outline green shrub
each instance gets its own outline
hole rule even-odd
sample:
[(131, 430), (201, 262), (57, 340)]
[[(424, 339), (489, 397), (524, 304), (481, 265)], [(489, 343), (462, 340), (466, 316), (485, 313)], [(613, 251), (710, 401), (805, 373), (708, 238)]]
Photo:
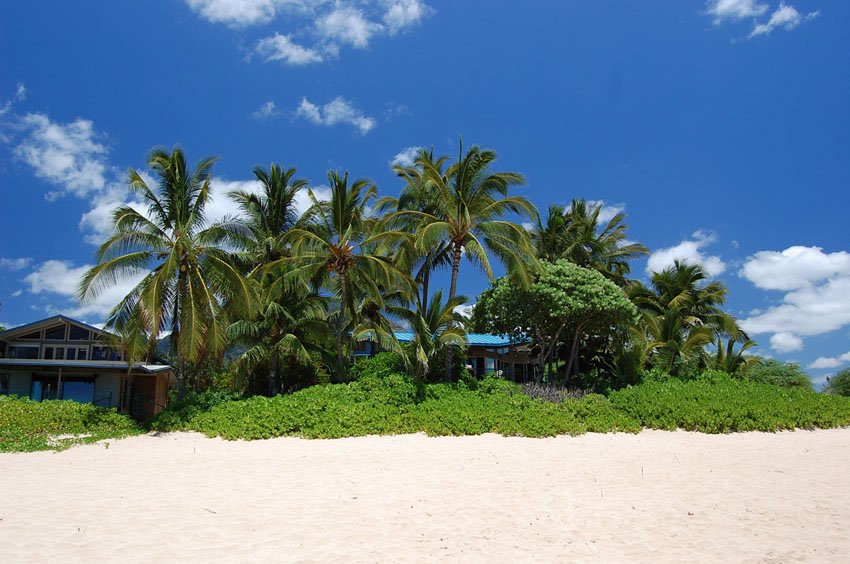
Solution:
[(365, 376), (371, 376), (382, 378), (394, 373), (403, 374), (407, 372), (404, 359), (400, 354), (392, 352), (382, 352), (370, 357), (357, 358), (349, 371), (349, 381), (356, 381)]
[(829, 379), (824, 390), (827, 393), (841, 396), (850, 397), (850, 368), (841, 371)]
[(639, 421), (644, 427), (673, 430), (678, 428), (709, 433), (720, 433), (736, 431), (773, 431), (798, 428), (812, 429), (850, 425), (850, 400), (821, 394), (799, 387), (787, 387), (735, 379), (722, 372), (710, 372), (695, 380), (684, 382), (674, 379), (667, 381), (650, 381), (612, 393), (609, 397), (613, 406), (625, 414)]
[(812, 383), (809, 377), (801, 368), (798, 364), (794, 363), (782, 362), (775, 359), (770, 359), (760, 358), (758, 362), (746, 368), (742, 374), (743, 378), (750, 381), (775, 385), (779, 386), (812, 389)]
[(11, 396), (0, 396), (0, 452), (48, 450), (58, 450), (80, 443), (88, 443), (110, 438), (117, 438), (139, 433), (140, 429), (132, 419), (114, 410), (83, 403), (66, 400), (54, 400), (37, 402), (30, 399)]
[(224, 402), (240, 400), (242, 396), (234, 392), (219, 389), (200, 392), (192, 390), (187, 391), (182, 398), (172, 397), (167, 407), (153, 418), (149, 426), (155, 430), (174, 430), (184, 428), (195, 416), (208, 411), (213, 407)]

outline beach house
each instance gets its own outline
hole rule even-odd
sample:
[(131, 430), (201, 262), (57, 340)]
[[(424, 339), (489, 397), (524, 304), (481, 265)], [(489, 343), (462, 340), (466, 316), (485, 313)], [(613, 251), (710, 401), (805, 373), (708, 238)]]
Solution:
[[(533, 378), (536, 368), (531, 356), (531, 346), (525, 342), (519, 343), (510, 341), (509, 337), (482, 333), (468, 333), (466, 337), (467, 345), (466, 351), (467, 367), (472, 374), (479, 377), (491, 374), (496, 374), (517, 381), (526, 381)], [(376, 342), (365, 340), (356, 343), (354, 356), (373, 356), (382, 350)], [(414, 338), (414, 333), (395, 331), (394, 335), (401, 344), (410, 343)]]
[(29, 397), (34, 400), (63, 399), (116, 408), (140, 420), (149, 419), (164, 408), (168, 400), (168, 388), (177, 382), (172, 367), (164, 364), (127, 363), (118, 349), (109, 345), (115, 342), (114, 336), (103, 330), (62, 315), (52, 317), (0, 332), (0, 394), (12, 394)]

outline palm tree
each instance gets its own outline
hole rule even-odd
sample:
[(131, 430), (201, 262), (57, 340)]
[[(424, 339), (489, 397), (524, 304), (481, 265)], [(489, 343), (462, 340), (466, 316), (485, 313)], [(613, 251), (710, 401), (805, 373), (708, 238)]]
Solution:
[[(525, 178), (517, 172), (491, 172), (490, 168), (497, 156), (495, 152), (474, 146), (465, 153), (461, 144), (458, 160), (443, 170), (447, 160), (444, 156), (435, 161), (432, 155), (422, 151), (416, 161), (425, 179), (427, 190), (433, 193), (433, 208), (426, 211), (406, 209), (390, 214), (391, 218), (406, 215), (416, 222), (418, 229), (416, 245), (420, 252), (447, 244), (451, 262), (451, 279), (448, 296), (449, 301), (456, 296), (457, 282), (461, 260), (464, 255), (472, 262), (480, 266), (492, 281), (494, 277), (488, 251), (494, 254), (507, 266), (510, 273), (527, 283), (529, 261), (533, 260), (533, 250), (529, 234), (523, 226), (503, 218), (511, 213), (536, 219), (537, 213), (533, 204), (524, 197), (508, 195), (511, 187), (524, 184)], [(446, 357), (446, 380), (450, 380), (453, 347), (449, 347)]]
[(713, 334), (709, 328), (701, 325), (691, 325), (679, 309), (671, 309), (660, 315), (645, 311), (641, 317), (641, 327), (645, 334), (646, 356), (653, 365), (674, 376), (683, 376), (687, 371), (704, 366), (707, 361), (706, 346), (712, 342)]
[(170, 329), (170, 345), (178, 360), (178, 378), (182, 394), (184, 387), (185, 362), (196, 362), (209, 355), (215, 356), (223, 352), (227, 341), (228, 309), (243, 315), (251, 310), (252, 294), (249, 284), (234, 265), (229, 254), (217, 245), (227, 235), (225, 227), (207, 225), (205, 209), (210, 199), (210, 177), (215, 158), (206, 157), (191, 171), (187, 165), (183, 151), (178, 147), (169, 152), (164, 149), (154, 149), (147, 164), (157, 178), (157, 186), (153, 190), (136, 170), (131, 170), (129, 184), (147, 206), (146, 212), (141, 212), (128, 205), (121, 206), (113, 212), (114, 233), (96, 251), (97, 264), (85, 274), (77, 291), (82, 302), (91, 300), (126, 276), (146, 271), (146, 275), (118, 304), (107, 321), (107, 326), (121, 326), (147, 334), (151, 349), (162, 331)]
[(247, 252), (247, 259), (252, 266), (262, 265), (282, 258), (286, 253), (283, 237), (288, 230), (295, 226), (298, 220), (298, 213), (296, 207), (296, 198), (300, 190), (304, 189), (308, 184), (306, 180), (293, 178), (297, 171), (293, 168), (285, 169), (272, 162), (268, 170), (258, 166), (254, 168), (253, 173), (261, 185), (262, 191), (258, 193), (241, 190), (230, 192), (229, 197), (238, 204), (244, 217), (241, 222), (247, 229), (239, 243)]
[(590, 203), (583, 199), (574, 199), (568, 209), (555, 205), (550, 207), (546, 225), (538, 222), (533, 239), (540, 258), (549, 261), (566, 259), (580, 266), (596, 270), (622, 287), (626, 285), (626, 278), (630, 271), (629, 261), (649, 253), (648, 249), (642, 245), (628, 241), (626, 232), (625, 213), (617, 212), (604, 226), (600, 225), (601, 204)]
[(274, 284), (274, 280), (293, 268), (292, 264), (281, 264), (273, 273), (263, 267), (290, 254), (284, 239), (287, 232), (297, 224), (299, 218), (296, 208), (296, 198), (300, 190), (307, 186), (307, 180), (294, 179), (296, 168), (285, 169), (272, 162), (268, 170), (258, 166), (252, 171), (262, 187), (259, 193), (248, 191), (233, 191), (228, 195), (240, 206), (241, 216), (230, 221), (234, 235), (232, 242), (242, 249), (241, 255), (262, 302), (254, 318), (240, 320), (231, 325), (230, 331), (233, 338), (250, 346), (241, 356), (239, 362), (247, 369), (263, 366), (269, 369), (269, 395), (277, 395), (281, 389), (280, 365), (285, 361), (309, 364), (313, 354), (322, 353), (320, 335), (327, 330), (326, 300), (311, 291), (302, 280), (295, 279), (287, 285)]
[(401, 286), (410, 286), (410, 282), (396, 267), (387, 252), (388, 240), (402, 236), (397, 232), (374, 232), (378, 222), (369, 216), (369, 205), (376, 196), (376, 188), (369, 180), (361, 179), (349, 184), (348, 173), (343, 176), (331, 171), (328, 176), (331, 192), (330, 201), (319, 201), (310, 190), (309, 195), (313, 205), (306, 213), (310, 226), (291, 228), (284, 240), (291, 245), (292, 257), (270, 263), (267, 268), (273, 268), (280, 263), (290, 261), (295, 267), (279, 279), (283, 283), (300, 276), (311, 282), (314, 288), (324, 288), (334, 293), (339, 305), (330, 315), (336, 335), (337, 379), (343, 380), (345, 368), (344, 342), (351, 337), (360, 338), (367, 335), (376, 340), (385, 348), (398, 348), (389, 323), (379, 315), (371, 317), (367, 331), (360, 326), (362, 296), (368, 296), (370, 305), (379, 310), (383, 308), (383, 293)]
[(431, 368), (430, 362), (437, 351), (450, 346), (466, 347), (465, 318), (455, 309), (467, 302), (465, 296), (457, 296), (444, 302), (442, 290), (438, 290), (426, 308), (417, 297), (416, 309), (396, 308), (390, 310), (408, 322), (413, 330), (413, 339), (406, 349), (409, 364), (413, 366), (415, 379), (422, 382)]
[(715, 354), (711, 359), (710, 364), (713, 369), (723, 371), (729, 374), (735, 375), (740, 373), (750, 366), (757, 364), (759, 361), (758, 357), (743, 354), (748, 350), (758, 345), (757, 343), (748, 339), (743, 341), (741, 348), (736, 351), (734, 348), (739, 340), (728, 338), (724, 346), (722, 338), (718, 337), (714, 344), (716, 348)]
[(281, 392), (280, 366), (288, 359), (304, 366), (311, 364), (316, 356), (323, 356), (324, 352), (320, 345), (328, 327), (327, 323), (326, 300), (304, 287), (301, 292), (291, 291), (281, 292), (279, 286), (275, 289), (267, 289), (261, 311), (254, 319), (237, 320), (229, 328), (234, 340), (247, 344), (247, 348), (239, 358), (239, 364), (248, 369), (261, 365), (269, 367), (269, 394), (273, 396)]
[(652, 274), (651, 281), (651, 289), (638, 282), (631, 283), (629, 290), (630, 297), (641, 310), (662, 314), (670, 310), (678, 310), (687, 326), (701, 325), (710, 329), (714, 335), (730, 336), (737, 340), (746, 340), (746, 335), (733, 317), (724, 311), (721, 306), (725, 303), (727, 289), (721, 281), (708, 281), (709, 277), (702, 266), (675, 260), (673, 266)]
[[(631, 298), (642, 312), (641, 327), (650, 343), (647, 356), (651, 362), (672, 374), (679, 374), (685, 365), (702, 366), (710, 363), (705, 347), (715, 342), (722, 349), (721, 338), (746, 344), (739, 354), (754, 345), (746, 345), (749, 339), (735, 318), (722, 309), (727, 291), (726, 287), (719, 281), (709, 281), (707, 274), (700, 265), (689, 264), (676, 260), (673, 266), (652, 275), (650, 289), (639, 282), (632, 282), (628, 289)], [(717, 353), (734, 355), (732, 348)]]
[[(393, 168), (397, 176), (405, 180), (405, 184), (398, 198), (390, 197), (382, 198), (377, 205), (378, 209), (385, 211), (399, 212), (411, 210), (426, 214), (436, 214), (439, 210), (436, 192), (430, 190), (427, 178), (423, 173), (422, 167), (417, 165), (406, 167), (396, 164)], [(399, 262), (408, 266), (408, 270), (415, 270), (413, 277), (420, 289), (419, 302), (423, 311), (427, 311), (430, 294), (430, 274), (437, 268), (451, 264), (450, 241), (442, 241), (432, 248), (420, 249), (415, 245), (415, 238), (401, 239), (403, 244), (399, 250)], [(415, 234), (420, 226), (421, 218), (407, 214), (392, 213), (387, 219), (386, 224), (409, 234)], [(433, 149), (421, 148), (418, 154), (419, 158), (433, 161)], [(441, 168), (443, 163), (437, 163), (436, 167)], [(442, 162), (448, 157), (442, 157)]]

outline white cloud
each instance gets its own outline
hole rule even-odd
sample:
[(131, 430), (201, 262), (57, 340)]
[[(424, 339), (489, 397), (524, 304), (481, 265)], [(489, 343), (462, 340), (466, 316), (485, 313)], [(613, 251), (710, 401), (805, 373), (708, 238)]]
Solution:
[(771, 336), (770, 341), (772, 349), (780, 353), (788, 353), (802, 350), (803, 346), (803, 340), (799, 337), (789, 332), (780, 332)]
[(767, 35), (777, 28), (783, 28), (787, 30), (791, 30), (795, 28), (805, 21), (815, 18), (819, 15), (818, 11), (812, 12), (804, 16), (792, 6), (780, 2), (780, 5), (772, 14), (770, 18), (766, 23), (756, 24), (751, 33), (750, 38), (761, 35)]
[(370, 39), (374, 34), (383, 30), (381, 24), (370, 21), (361, 10), (347, 5), (337, 4), (334, 9), (316, 20), (316, 30), (323, 37), (328, 40), (349, 44), (356, 48), (363, 48), (367, 47)]
[(276, 32), (273, 36), (267, 37), (259, 41), (255, 48), (255, 52), (262, 56), (265, 61), (281, 61), (289, 65), (298, 66), (323, 62), (323, 57), (316, 49), (305, 47), (296, 43), (291, 39), (291, 35), (282, 35)]
[(276, 17), (280, 9), (285, 6), (298, 3), (290, 0), (186, 0), (190, 8), (211, 23), (222, 23), (236, 28), (265, 23), (269, 22)]
[(280, 115), (280, 111), (272, 101), (268, 101), (262, 105), (256, 111), (252, 113), (252, 117), (259, 120), (263, 120), (270, 119), (276, 117)]
[(625, 203), (607, 205), (603, 200), (588, 200), (587, 205), (593, 207), (601, 207), (598, 219), (599, 223), (604, 225), (618, 214), (625, 211)]
[(89, 303), (81, 304), (76, 300), (76, 290), (81, 279), (91, 265), (83, 265), (76, 267), (69, 261), (49, 260), (40, 265), (23, 280), (29, 285), (28, 291), (33, 294), (44, 294), (56, 296), (62, 299), (66, 303), (58, 306), (54, 305), (48, 306), (48, 311), (54, 314), (61, 313), (76, 318), (84, 319), (88, 317), (103, 318), (143, 279), (145, 273), (141, 272), (118, 280), (116, 284), (110, 286), (93, 300)]
[(714, 22), (717, 26), (724, 20), (735, 20), (758, 17), (766, 13), (769, 8), (768, 4), (763, 3), (756, 0), (708, 0), (706, 13), (715, 17)]
[(754, 311), (749, 318), (742, 320), (742, 325), (749, 333), (782, 333), (790, 331), (799, 336), (810, 336), (828, 333), (850, 325), (850, 302), (847, 298), (850, 293), (850, 253), (842, 251), (827, 254), (819, 247), (792, 246), (780, 252), (772, 251), (761, 251), (747, 258), (739, 274), (761, 289), (786, 291), (780, 303), (760, 311)]
[(27, 268), (32, 261), (32, 259), (28, 257), (23, 258), (18, 258), (14, 259), (6, 258), (0, 258), (0, 269), (11, 271), (19, 271)]
[(395, 118), (412, 114), (411, 113), (410, 110), (405, 104), (389, 103), (384, 111), (384, 116), (387, 121), (390, 121)]
[(708, 256), (703, 253), (703, 248), (710, 245), (716, 241), (716, 236), (701, 230), (694, 233), (691, 239), (685, 240), (675, 246), (657, 250), (650, 255), (646, 269), (648, 273), (659, 272), (673, 265), (676, 260), (689, 264), (696, 264), (701, 266), (709, 276), (716, 276), (725, 271), (726, 265), (719, 256)]
[(846, 363), (850, 362), (850, 352), (849, 352), (837, 357), (819, 357), (807, 367), (813, 369), (825, 369), (836, 368)]
[(471, 319), (475, 304), (463, 304), (455, 307), (453, 311), (459, 314), (467, 319)]
[(18, 297), (23, 294), (21, 289), (15, 291), (10, 294), (14, 297)]
[(16, 87), (16, 91), (12, 98), (13, 99), (8, 100), (1, 105), (0, 106), (0, 117), (2, 117), (9, 113), (15, 102), (21, 101), (25, 100), (27, 91), (25, 85), (22, 83), (18, 83)]
[(373, 37), (380, 35), (392, 36), (418, 24), (435, 11), (422, 0), (186, 0), (189, 7), (202, 18), (212, 23), (221, 23), (237, 29), (280, 21), (285, 13), (288, 31), (280, 30), (258, 42), (253, 50), (267, 61), (282, 61), (290, 65), (304, 65), (322, 62), (339, 54), (339, 45), (347, 45), (361, 49), (366, 48)]
[(415, 25), (434, 11), (424, 3), (419, 0), (390, 0), (386, 2), (386, 10), (383, 16), (383, 21), (386, 26), (388, 33), (392, 35), (408, 27)]
[(843, 251), (831, 253), (824, 253), (821, 247), (792, 246), (780, 252), (772, 251), (759, 251), (746, 260), (739, 274), (760, 288), (771, 290), (795, 290), (838, 275), (850, 275), (850, 253)]
[(82, 197), (103, 189), (106, 183), (106, 171), (105, 156), (109, 150), (95, 139), (100, 136), (95, 132), (92, 121), (79, 118), (72, 122), (65, 124), (53, 122), (45, 114), (31, 113), (20, 119), (20, 127), (28, 133), (15, 150), (16, 156), (31, 166), (35, 175), (61, 188), (59, 192), (47, 195), (55, 197), (63, 193), (69, 193)]
[(412, 146), (404, 149), (395, 155), (391, 161), (391, 167), (396, 165), (404, 167), (409, 167), (413, 166), (414, 162), (422, 147)]
[(330, 126), (342, 123), (351, 125), (358, 129), (361, 134), (367, 134), (376, 124), (374, 118), (366, 116), (350, 102), (339, 96), (320, 108), (304, 97), (296, 111), (296, 116), (301, 117), (315, 124), (320, 125)]

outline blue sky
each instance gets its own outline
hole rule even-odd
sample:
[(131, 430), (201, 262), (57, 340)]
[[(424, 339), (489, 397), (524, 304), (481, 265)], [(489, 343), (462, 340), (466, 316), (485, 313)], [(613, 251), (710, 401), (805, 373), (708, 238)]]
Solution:
[[(73, 288), (103, 235), (109, 210), (127, 199), (126, 168), (140, 168), (152, 146), (181, 144), (191, 160), (218, 154), (216, 214), (234, 211), (223, 194), (235, 185), (248, 186), (252, 166), (273, 161), (296, 167), (321, 192), (330, 168), (373, 179), (383, 194), (396, 194), (401, 186), (389, 168), (410, 147), (434, 146), (439, 153), (456, 154), (458, 138), (497, 150), (500, 169), (524, 172), (530, 183), (522, 191), (542, 209), (581, 196), (627, 212), (630, 236), (655, 252), (633, 267), (637, 277), (679, 258), (701, 263), (730, 287), (728, 308), (743, 320), (763, 354), (800, 362), (817, 381), (850, 363), (850, 260), (847, 215), (850, 204), (850, 3), (821, 0), (731, 0), (683, 2), (529, 2), (405, 0), (149, 0), (144, 2), (36, 1), (0, 4), (0, 184), (4, 233), (0, 246), (0, 324), (17, 325), (60, 311), (97, 324), (127, 286), (82, 307), (73, 300)], [(459, 289), (472, 298), (487, 285), (486, 277), (464, 264)]]

